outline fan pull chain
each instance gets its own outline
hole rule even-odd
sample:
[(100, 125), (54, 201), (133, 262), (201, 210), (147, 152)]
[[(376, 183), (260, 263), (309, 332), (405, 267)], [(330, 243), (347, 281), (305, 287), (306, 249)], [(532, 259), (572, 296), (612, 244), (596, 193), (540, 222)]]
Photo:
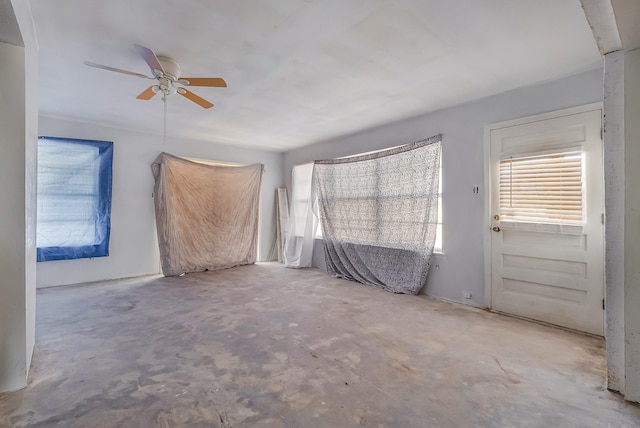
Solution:
[(163, 145), (164, 147), (166, 142), (167, 126), (167, 100), (166, 95), (163, 99), (164, 109), (163, 134)]

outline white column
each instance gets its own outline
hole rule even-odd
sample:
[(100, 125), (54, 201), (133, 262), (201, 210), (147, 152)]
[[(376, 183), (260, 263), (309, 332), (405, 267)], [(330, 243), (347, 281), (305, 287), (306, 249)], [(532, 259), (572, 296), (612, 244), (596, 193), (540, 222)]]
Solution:
[(624, 154), (625, 166), (624, 170), (625, 178), (624, 242), (625, 286), (624, 290), (625, 372), (624, 395), (627, 400), (640, 402), (640, 49), (625, 52), (624, 69), (624, 125), (625, 145)]
[(608, 389), (624, 392), (624, 283), (624, 214), (625, 180), (624, 155), (625, 151), (624, 120), (624, 51), (617, 51), (605, 55), (604, 80), (604, 153), (606, 222), (605, 226), (606, 248), (605, 258), (606, 284), (606, 342), (608, 377)]
[(609, 389), (620, 391), (628, 401), (640, 402), (640, 190), (640, 110), (640, 49), (629, 51), (617, 51), (605, 55), (605, 96), (604, 109), (606, 236), (606, 317), (607, 321), (606, 340)]
[(0, 238), (0, 392), (18, 389), (26, 385), (35, 341), (36, 247), (36, 218), (37, 144), (38, 115), (37, 105), (38, 65), (38, 51), (36, 35), (29, 2), (24, 0), (12, 0), (10, 5), (2, 4), (4, 17), (9, 19), (14, 16), (20, 34), (12, 38), (14, 43), (22, 41), (23, 47), (0, 42), (0, 134)]
[(0, 135), (2, 151), (0, 158), (0, 391), (16, 390), (26, 385), (26, 379), (28, 370), (27, 351), (26, 278), (26, 219), (25, 186), (26, 182), (25, 131), (25, 51), (23, 47), (0, 43), (0, 100)]

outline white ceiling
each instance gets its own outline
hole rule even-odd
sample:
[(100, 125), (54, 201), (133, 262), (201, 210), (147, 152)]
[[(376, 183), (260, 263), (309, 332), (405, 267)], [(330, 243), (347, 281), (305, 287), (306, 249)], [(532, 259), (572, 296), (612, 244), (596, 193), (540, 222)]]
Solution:
[(621, 38), (622, 46), (625, 50), (631, 50), (640, 47), (640, 2), (636, 0), (612, 0), (612, 3), (615, 14), (618, 30)]
[(0, 0), (0, 42), (8, 43), (14, 45), (23, 46), (23, 42), (19, 28), (15, 16), (12, 5), (10, 0)]
[(175, 94), (168, 101), (168, 138), (181, 137), (241, 146), (283, 151), (520, 87), (601, 66), (601, 57), (578, 0), (154, 0), (30, 0), (40, 44), (40, 114), (90, 121), (162, 135), (162, 104), (159, 95), (147, 102), (135, 98), (150, 82), (137, 78), (84, 66), (85, 60), (148, 74), (149, 69), (133, 48), (135, 42), (175, 59), (181, 64), (183, 76), (196, 77), (220, 76), (226, 78), (229, 88), (191, 88), (196, 93), (217, 105), (207, 111)]

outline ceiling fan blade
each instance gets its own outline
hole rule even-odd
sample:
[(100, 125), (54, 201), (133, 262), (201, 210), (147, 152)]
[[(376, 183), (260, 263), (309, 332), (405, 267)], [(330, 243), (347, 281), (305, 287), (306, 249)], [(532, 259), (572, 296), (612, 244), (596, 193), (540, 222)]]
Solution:
[(125, 70), (112, 67), (99, 64), (87, 61), (83, 63), (88, 66), (106, 70), (121, 73), (135, 76), (148, 79), (152, 79), (152, 78), (142, 74)]
[(217, 78), (196, 78), (182, 77), (178, 82), (186, 86), (216, 87), (227, 87), (227, 84), (223, 78), (215, 77)]
[(155, 85), (149, 86), (146, 90), (139, 94), (136, 98), (142, 100), (150, 100), (157, 92)]
[(196, 103), (202, 107), (206, 109), (213, 107), (214, 105), (208, 101), (189, 91), (183, 88), (179, 88), (177, 92), (181, 95), (190, 100)]
[(157, 57), (154, 52), (150, 49), (140, 45), (136, 44), (134, 45), (138, 52), (149, 66), (154, 76), (158, 76), (158, 74), (164, 74), (164, 70)]

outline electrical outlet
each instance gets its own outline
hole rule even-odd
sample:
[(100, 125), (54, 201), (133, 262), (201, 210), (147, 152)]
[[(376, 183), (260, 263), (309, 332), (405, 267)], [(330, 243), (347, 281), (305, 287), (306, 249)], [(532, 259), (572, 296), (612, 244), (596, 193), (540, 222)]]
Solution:
[(472, 297), (472, 293), (468, 291), (463, 291), (462, 293), (462, 297), (465, 299), (471, 299)]

